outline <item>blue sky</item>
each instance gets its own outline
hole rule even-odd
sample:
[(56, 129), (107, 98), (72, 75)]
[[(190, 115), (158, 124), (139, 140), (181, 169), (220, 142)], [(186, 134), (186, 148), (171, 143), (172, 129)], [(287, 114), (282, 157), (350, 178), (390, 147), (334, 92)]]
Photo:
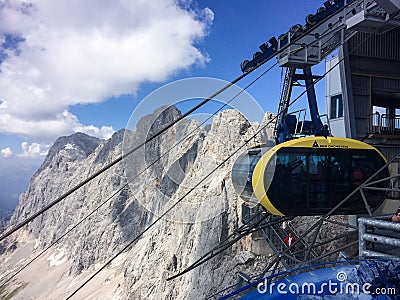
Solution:
[[(161, 82), (155, 83), (143, 83), (136, 96), (128, 95), (117, 97), (101, 104), (89, 105), (80, 105), (71, 107), (71, 111), (79, 116), (82, 121), (100, 126), (104, 124), (113, 124), (116, 130), (125, 127), (131, 113), (137, 103), (155, 89), (171, 81), (191, 77), (213, 77), (229, 81), (241, 75), (240, 64), (244, 59), (250, 59), (255, 51), (258, 51), (258, 46), (273, 36), (277, 36), (287, 31), (293, 24), (304, 23), (304, 19), (307, 14), (314, 12), (323, 2), (316, 0), (303, 3), (298, 1), (286, 1), (274, 2), (273, 6), (269, 1), (252, 1), (250, 6), (248, 1), (238, 0), (232, 1), (228, 4), (222, 1), (196, 1), (198, 7), (202, 9), (208, 7), (214, 12), (214, 19), (209, 34), (196, 45), (209, 55), (210, 61), (203, 66), (192, 66)], [(248, 90), (260, 103), (266, 111), (276, 112), (278, 104), (278, 98), (280, 90), (281, 70), (276, 67), (254, 86)], [(320, 74), (324, 71), (324, 66), (315, 67), (316, 72)], [(238, 86), (245, 87), (250, 80), (245, 80)], [(323, 83), (320, 82), (318, 89), (322, 91)], [(251, 81), (257, 76), (250, 76)], [(272, 91), (274, 97), (269, 96)]]
[[(130, 2), (90, 0), (86, 1), (40, 0), (22, 3), (13, 0), (4, 2), (0, 8), (0, 31), (2, 48), (0, 54), (0, 176), (3, 159), (12, 159), (20, 162), (26, 159), (43, 159), (47, 150), (57, 137), (80, 131), (107, 139), (113, 132), (125, 127), (136, 105), (152, 91), (170, 82), (180, 79), (194, 77), (211, 77), (229, 81), (241, 75), (240, 64), (244, 59), (250, 59), (260, 44), (287, 31), (293, 24), (303, 24), (307, 14), (313, 13), (323, 4), (323, 0), (295, 1), (236, 0), (228, 1), (203, 0), (193, 1), (180, 1), (178, 6), (171, 0), (135, 1)], [(247, 91), (260, 103), (265, 111), (276, 112), (280, 93), (281, 69), (276, 67)], [(243, 87), (269, 66), (267, 65), (238, 84)], [(325, 84), (320, 83), (317, 88), (321, 104)], [(324, 70), (323, 64), (314, 69), (315, 73), (322, 74)]]
[[(134, 62), (127, 69), (117, 66), (121, 71), (113, 83), (97, 93), (87, 89), (80, 78), (86, 79), (89, 85), (102, 86), (104, 78), (110, 77), (119, 70), (112, 70), (120, 54), (122, 62), (129, 61), (129, 57), (120, 50), (126, 46), (127, 40), (136, 36), (128, 31), (120, 33), (121, 26), (142, 27), (148, 21), (140, 15), (138, 22), (128, 22), (122, 18), (138, 17), (135, 13), (121, 15), (118, 24), (112, 24), (116, 19), (109, 19), (108, 29), (102, 29), (106, 25), (97, 20), (109, 17), (102, 11), (110, 8), (101, 6), (90, 15), (91, 19), (86, 22), (88, 5), (80, 4), (76, 1), (67, 1), (62, 9), (56, 7), (49, 1), (33, 1), (32, 8), (20, 7), (16, 4), (8, 9), (3, 8), (2, 15), (17, 15), (2, 21), (2, 25), (3, 47), (17, 55), (2, 60), (0, 77), (0, 86), (13, 86), (5, 92), (0, 91), (0, 99), (10, 103), (18, 101), (11, 114), (7, 108), (0, 112), (15, 115), (10, 118), (0, 119), (0, 150), (9, 147), (15, 155), (21, 154), (21, 142), (40, 144), (44, 151), (46, 146), (51, 144), (58, 135), (67, 134), (79, 130), (102, 137), (107, 137), (115, 130), (125, 127), (131, 113), (138, 102), (153, 90), (169, 82), (179, 79), (198, 76), (213, 77), (229, 81), (240, 75), (240, 61), (251, 58), (261, 43), (288, 30), (294, 24), (303, 23), (306, 15), (313, 12), (322, 5), (322, 1), (243, 1), (235, 0), (228, 3), (221, 1), (201, 0), (190, 3), (182, 2), (180, 11), (168, 9), (161, 10), (154, 5), (139, 7), (133, 5), (131, 9), (141, 9), (145, 11), (155, 11), (154, 18), (161, 14), (176, 14), (178, 20), (186, 7), (193, 19), (191, 24), (186, 20), (187, 24), (200, 27), (181, 34), (186, 45), (177, 50), (171, 45), (164, 47), (165, 43), (161, 43), (159, 32), (143, 30), (143, 33), (151, 35), (149, 45), (156, 49), (153, 62), (151, 57), (138, 67)], [(280, 85), (280, 70), (276, 68), (248, 90), (261, 104), (265, 110), (276, 111)], [(71, 52), (94, 46), (110, 47), (109, 51), (92, 52), (96, 56), (112, 62), (108, 65), (100, 65), (96, 72), (96, 60), (90, 61), (90, 57), (76, 57), (75, 65)], [(76, 29), (74, 23), (82, 23), (81, 27), (94, 32), (103, 30), (99, 38), (81, 47), (71, 47), (70, 53), (59, 51), (57, 46), (83, 43), (86, 34)], [(172, 58), (166, 66), (161, 63), (166, 51), (184, 51), (190, 48), (199, 50), (190, 57), (183, 55)], [(34, 72), (46, 72), (66, 81), (55, 84), (50, 77), (42, 76), (35, 76)], [(30, 113), (23, 112), (18, 116), (15, 111), (33, 101)], [(30, 76), (18, 77), (5, 74), (17, 71), (34, 73)], [(119, 75), (129, 70), (137, 69), (152, 69), (152, 74), (133, 71), (125, 76)], [(49, 30), (30, 30), (40, 20)], [(43, 130), (43, 126), (47, 128), (50, 120), (55, 121), (53, 125), (63, 127), (56, 130)], [(43, 53), (24, 54), (34, 47), (43, 47)], [(63, 14), (74, 14), (73, 18), (56, 19), (61, 10)], [(77, 82), (67, 82), (71, 75), (79, 72)], [(169, 1), (158, 0), (154, 2), (157, 6), (168, 5)], [(15, 91), (29, 89), (29, 98), (21, 92)], [(30, 85), (23, 86), (22, 80), (31, 80)], [(178, 26), (180, 22), (171, 22), (166, 26)], [(115, 30), (119, 34), (108, 34), (106, 30)], [(97, 75), (108, 70), (111, 74), (102, 76)], [(122, 12), (123, 6), (115, 9), (116, 14)], [(69, 57), (46, 58), (61, 54)], [(166, 35), (177, 34), (166, 29)], [(254, 75), (250, 79), (238, 85), (245, 86)], [(145, 45), (137, 51), (147, 51)], [(154, 64), (161, 64), (158, 72)], [(31, 48), (25, 46), (28, 42), (32, 43)], [(38, 89), (37, 94), (31, 92), (34, 88)], [(132, 51), (131, 56), (141, 56)], [(22, 120), (30, 124), (21, 125)], [(106, 37), (111, 40), (107, 46)], [(18, 124), (25, 128), (15, 128)], [(50, 25), (56, 29), (50, 31)], [(22, 64), (31, 64), (27, 68)], [(41, 95), (48, 92), (48, 97)], [(92, 0), (93, 4), (101, 2)], [(91, 75), (96, 78), (83, 77)], [(84, 68), (95, 70), (84, 71)], [(16, 25), (17, 21), (24, 25)], [(64, 78), (63, 71), (67, 74)]]

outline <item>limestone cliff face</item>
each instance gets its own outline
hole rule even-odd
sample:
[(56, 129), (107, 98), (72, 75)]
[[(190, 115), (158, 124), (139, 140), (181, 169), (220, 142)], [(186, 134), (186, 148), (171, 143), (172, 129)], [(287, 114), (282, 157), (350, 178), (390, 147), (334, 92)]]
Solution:
[[(49, 245), (80, 221), (78, 226), (48, 251), (53, 254), (62, 253), (62, 262), (68, 265), (68, 270), (58, 282), (51, 295), (63, 295), (74, 288), (73, 282), (83, 273), (91, 274), (162, 215), (163, 219), (153, 226), (123, 253), (119, 266), (109, 280), (111, 294), (91, 296), (97, 299), (103, 296), (106, 300), (111, 295), (116, 299), (201, 299), (235, 282), (237, 270), (257, 272), (266, 264), (266, 260), (259, 258), (247, 250), (244, 243), (237, 244), (200, 267), (173, 281), (166, 281), (166, 278), (185, 268), (219, 243), (241, 225), (240, 214), (241, 202), (235, 193), (230, 180), (230, 171), (234, 160), (246, 147), (238, 148), (259, 130), (259, 125), (250, 123), (236, 110), (227, 110), (215, 116), (209, 130), (204, 129), (196, 120), (184, 120), (89, 183), (59, 203), (25, 227), (24, 241), (18, 235), (11, 237), (12, 247), (4, 254), (8, 263), (16, 249), (26, 242), (26, 235), (36, 241), (35, 248), (39, 250)], [(164, 107), (138, 121), (135, 131), (123, 130), (114, 134), (111, 139), (104, 141), (80, 133), (58, 139), (50, 151), (42, 166), (31, 180), (29, 188), (20, 198), (20, 202), (11, 220), (11, 227), (55, 199), (85, 179), (160, 130), (164, 126), (181, 115), (175, 107)], [(272, 126), (251, 140), (249, 145), (272, 135)], [(8, 268), (11, 264), (3, 263), (0, 268)], [(24, 284), (27, 290), (33, 283)], [(42, 297), (44, 293), (38, 292), (38, 298)], [(233, 152), (232, 159), (225, 160)]]

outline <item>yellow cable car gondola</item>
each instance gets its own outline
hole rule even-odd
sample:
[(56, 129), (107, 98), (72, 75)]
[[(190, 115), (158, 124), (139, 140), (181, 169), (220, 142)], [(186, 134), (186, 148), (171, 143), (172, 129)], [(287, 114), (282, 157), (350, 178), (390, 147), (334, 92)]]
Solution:
[[(313, 215), (321, 215), (330, 211), (361, 184), (386, 164), (386, 159), (377, 149), (370, 145), (360, 141), (345, 138), (314, 136), (311, 136), (288, 141), (269, 148), (259, 145), (248, 150), (237, 159), (232, 170), (232, 180), (236, 191), (244, 201), (251, 202), (256, 201), (272, 214), (282, 216)], [(334, 214), (350, 215), (367, 213), (367, 209), (360, 193), (355, 193), (352, 197), (334, 211)], [(367, 192), (366, 198), (369, 206), (372, 211), (381, 205), (385, 196), (385, 191), (379, 190), (372, 190)], [(388, 177), (388, 168), (384, 168), (377, 176), (373, 180)], [(385, 187), (386, 183), (382, 182), (380, 187)]]

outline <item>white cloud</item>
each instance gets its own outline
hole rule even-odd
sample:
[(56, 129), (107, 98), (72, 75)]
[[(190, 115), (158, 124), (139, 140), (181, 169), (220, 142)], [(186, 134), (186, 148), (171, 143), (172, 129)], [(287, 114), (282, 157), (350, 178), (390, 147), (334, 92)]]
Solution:
[(9, 114), (0, 114), (0, 128), (7, 128), (7, 133), (14, 134), (32, 139), (50, 142), (61, 136), (72, 134), (76, 132), (81, 132), (104, 139), (108, 139), (115, 131), (112, 126), (103, 126), (99, 128), (92, 125), (85, 125), (81, 124), (76, 116), (65, 110), (61, 113), (56, 113), (53, 117), (43, 120), (36, 120), (14, 117)]
[(50, 145), (46, 145), (35, 143), (22, 142), (21, 145), (22, 153), (17, 155), (20, 157), (31, 158), (37, 158), (46, 156), (48, 151), (50, 147)]
[(75, 128), (74, 127), (75, 132), (80, 132), (103, 139), (107, 139), (111, 138), (111, 137), (115, 131), (112, 126), (103, 126), (100, 128), (96, 127), (92, 125), (87, 125), (89, 126), (79, 126)]
[(1, 150), (0, 151), (0, 156), (2, 157), (9, 158), (7, 157), (12, 157), (14, 153), (13, 152), (10, 147), (7, 147)]
[(17, 134), (31, 138), (51, 139), (62, 134), (71, 133), (78, 127), (83, 130), (94, 131), (101, 135), (110, 131), (108, 127), (97, 129), (81, 124), (76, 117), (68, 112), (68, 107), (75, 104), (96, 103), (116, 95), (135, 93), (140, 83), (148, 81), (162, 81), (178, 70), (186, 68), (194, 64), (203, 64), (208, 60), (208, 56), (195, 47), (195, 43), (206, 35), (213, 20), (213, 13), (209, 8), (199, 11), (184, 9), (171, 0), (136, 1), (62, 0), (38, 0), (31, 3), (16, 1), (5, 1), (0, 7), (0, 36), (3, 41), (5, 34), (17, 34), (25, 39), (18, 44), (18, 52), (13, 48), (4, 50), (8, 57), (1, 63), (0, 82), (0, 132)]

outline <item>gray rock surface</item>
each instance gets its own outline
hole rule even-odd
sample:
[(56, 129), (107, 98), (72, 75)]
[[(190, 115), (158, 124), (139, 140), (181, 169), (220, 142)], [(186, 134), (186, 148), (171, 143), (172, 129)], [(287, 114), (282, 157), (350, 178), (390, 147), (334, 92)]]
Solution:
[[(55, 255), (61, 251), (69, 267), (67, 272), (60, 277), (70, 279), (57, 282), (57, 290), (71, 291), (70, 283), (86, 272), (92, 273), (135, 238), (161, 215), (165, 216), (141, 236), (124, 253), (123, 260), (114, 277), (121, 276), (121, 281), (111, 289), (114, 299), (200, 299), (236, 282), (236, 273), (241, 270), (257, 273), (268, 263), (267, 258), (255, 255), (248, 251), (244, 242), (238, 243), (200, 267), (172, 281), (166, 281), (166, 278), (184, 269), (223, 240), (240, 225), (241, 201), (234, 192), (230, 178), (230, 170), (235, 159), (246, 147), (272, 135), (271, 126), (252, 139), (261, 126), (250, 123), (236, 110), (226, 110), (215, 116), (210, 128), (205, 129), (195, 120), (184, 120), (131, 155), (68, 197), (26, 226), (23, 235), (13, 235), (2, 247), (8, 261), (26, 242), (26, 236), (35, 241), (35, 249), (42, 249), (54, 242), (75, 224), (82, 222), (64, 238), (48, 251)], [(140, 119), (134, 131), (124, 130), (117, 132), (106, 142), (81, 133), (59, 138), (50, 150), (43, 164), (31, 179), (28, 190), (20, 196), (20, 202), (11, 219), (11, 226), (17, 224), (120, 156), (127, 152), (180, 116), (180, 112), (174, 107), (163, 107)], [(3, 271), (10, 266), (3, 262), (0, 266)], [(239, 148), (246, 140), (250, 141), (245, 147)], [(225, 160), (232, 153), (232, 159)]]

